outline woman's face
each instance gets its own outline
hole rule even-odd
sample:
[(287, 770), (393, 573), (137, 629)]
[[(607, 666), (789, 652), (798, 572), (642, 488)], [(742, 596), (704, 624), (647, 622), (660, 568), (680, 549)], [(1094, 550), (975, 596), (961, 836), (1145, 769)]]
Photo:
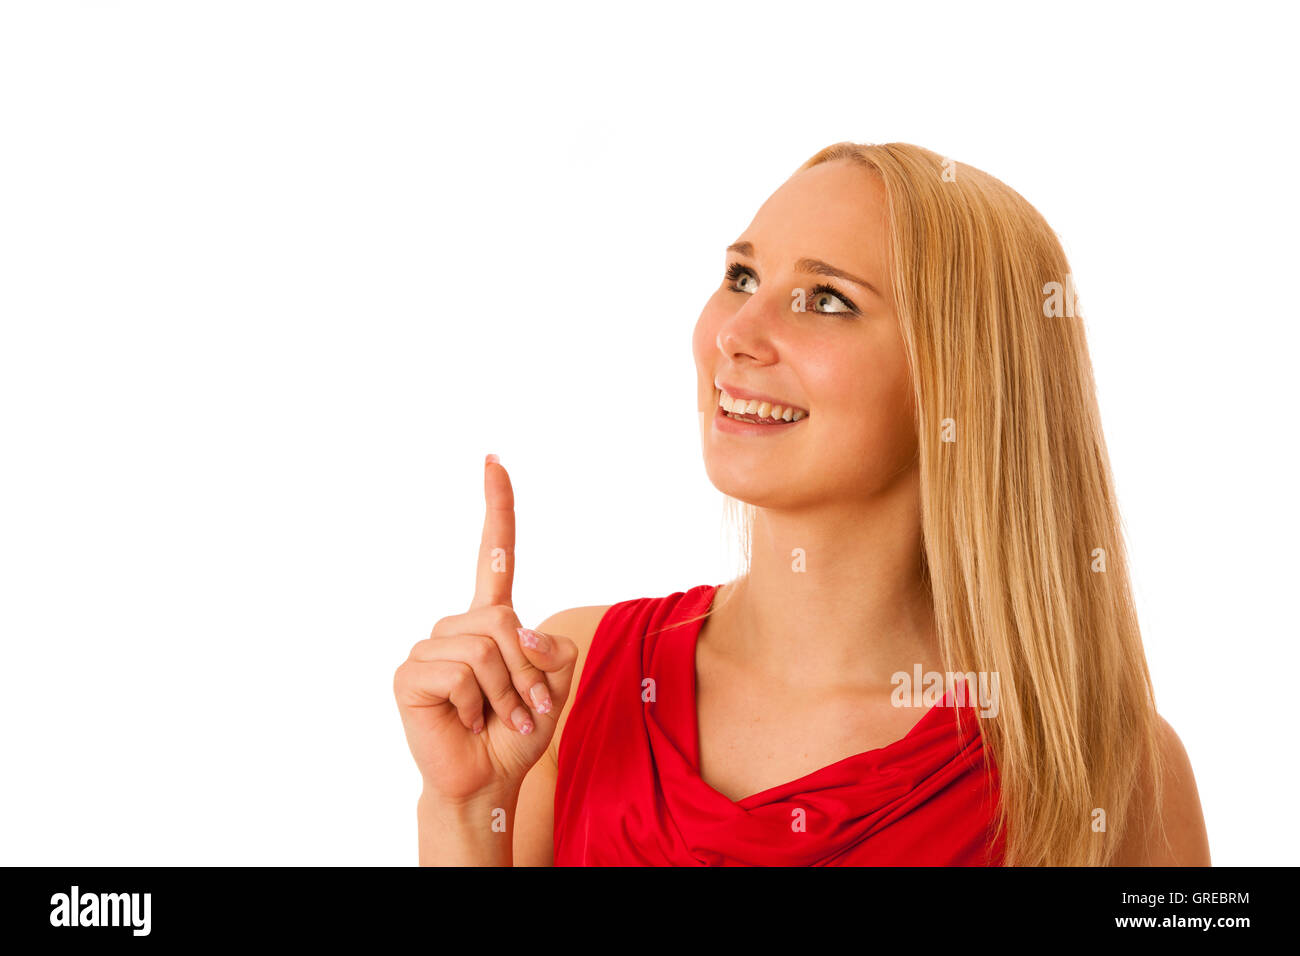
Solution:
[[(846, 161), (833, 161), (795, 174), (764, 203), (749, 226), (727, 252), (727, 276), (706, 304), (694, 330), (704, 461), (710, 480), (725, 494), (763, 508), (796, 509), (828, 501), (866, 501), (900, 480), (915, 480), (916, 441), (910, 376), (888, 280), (887, 218), (883, 185), (872, 172)], [(722, 417), (719, 385), (736, 397), (763, 396), (808, 412), (800, 421), (781, 424), (745, 424)], [(830, 275), (814, 260), (850, 277)]]

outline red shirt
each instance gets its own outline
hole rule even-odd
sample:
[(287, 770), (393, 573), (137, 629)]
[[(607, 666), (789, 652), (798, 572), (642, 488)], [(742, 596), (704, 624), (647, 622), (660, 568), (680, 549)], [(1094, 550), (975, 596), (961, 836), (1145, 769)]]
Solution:
[[(1001, 865), (1004, 840), (990, 841), (998, 794), (996, 767), (985, 769), (977, 719), (971, 706), (953, 707), (951, 692), (928, 710), (905, 737), (887, 746), (845, 758), (798, 779), (733, 802), (700, 778), (695, 678), (695, 644), (703, 622), (679, 623), (709, 609), (718, 585), (703, 585), (665, 597), (634, 599), (610, 606), (595, 632), (559, 747), (555, 800), (554, 865), (649, 866), (738, 865)], [(964, 740), (958, 736), (958, 720), (967, 733)]]

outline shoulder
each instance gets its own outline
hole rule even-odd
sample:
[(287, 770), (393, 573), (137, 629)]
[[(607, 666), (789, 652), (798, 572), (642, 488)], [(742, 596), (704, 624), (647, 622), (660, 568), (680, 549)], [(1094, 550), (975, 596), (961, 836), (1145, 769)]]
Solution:
[(570, 684), (569, 692), (563, 705), (556, 729), (548, 748), (549, 757), (558, 764), (559, 743), (580, 684), (582, 672), (595, 634), (601, 621), (612, 605), (590, 605), (562, 610), (550, 616), (539, 625), (537, 629), (546, 634), (563, 636), (573, 641), (579, 650)]
[[(1211, 866), (1207, 833), (1192, 766), (1184, 745), (1172, 726), (1161, 716), (1157, 715), (1157, 731), (1162, 765), (1160, 777), (1161, 793), (1158, 814), (1155, 802), (1156, 787), (1150, 776), (1143, 780), (1134, 804), (1135, 815), (1113, 862), (1116, 866)], [(1157, 821), (1163, 821), (1163, 834)]]
[(628, 599), (614, 604), (576, 607), (557, 612), (537, 626), (543, 633), (566, 636), (577, 645), (578, 654), (567, 697), (562, 707), (548, 751), (553, 766), (558, 766), (559, 747), (580, 686), (585, 666), (590, 656), (595, 636), (602, 622), (608, 617), (610, 625), (621, 631), (644, 632), (647, 627), (656, 626), (680, 613), (687, 606), (682, 603), (691, 597), (697, 597), (708, 590), (707, 585), (665, 596)]
[(576, 641), (583, 635), (589, 640), (605, 613), (612, 605), (592, 605), (565, 609), (553, 614), (539, 625), (539, 629), (547, 633), (563, 634)]

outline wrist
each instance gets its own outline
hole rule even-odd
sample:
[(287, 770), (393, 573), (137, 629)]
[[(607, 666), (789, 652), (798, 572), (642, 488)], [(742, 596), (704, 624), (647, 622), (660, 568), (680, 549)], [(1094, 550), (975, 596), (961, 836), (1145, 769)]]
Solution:
[(417, 809), (419, 840), (419, 863), (423, 866), (511, 866), (518, 790), (494, 789), (462, 799), (451, 799), (427, 789), (421, 794)]
[(497, 809), (502, 809), (511, 814), (518, 800), (519, 788), (495, 788), (465, 797), (457, 798), (446, 796), (426, 785), (420, 794), (418, 808), (422, 814), (429, 814), (451, 822), (468, 822), (477, 820)]
[(510, 811), (486, 809), (475, 817), (455, 820), (427, 815), (421, 816), (419, 823), (418, 860), (420, 866), (511, 866), (513, 857), (513, 833), (507, 823)]

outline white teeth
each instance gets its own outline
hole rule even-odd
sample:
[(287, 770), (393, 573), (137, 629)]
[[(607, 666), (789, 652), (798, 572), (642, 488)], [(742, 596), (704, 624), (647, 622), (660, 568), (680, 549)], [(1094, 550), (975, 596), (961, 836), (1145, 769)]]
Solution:
[(798, 421), (807, 416), (807, 413), (792, 406), (784, 406), (763, 401), (734, 399), (724, 391), (719, 390), (719, 403), (723, 410), (734, 415), (744, 415), (783, 420), (787, 422)]

